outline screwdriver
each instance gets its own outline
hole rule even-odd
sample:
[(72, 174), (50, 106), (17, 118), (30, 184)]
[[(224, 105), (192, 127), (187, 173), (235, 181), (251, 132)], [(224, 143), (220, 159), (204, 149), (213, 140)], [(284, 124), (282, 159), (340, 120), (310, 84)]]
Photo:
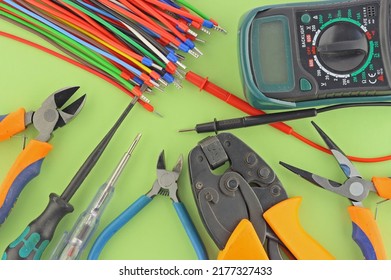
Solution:
[(121, 124), (138, 100), (136, 95), (123, 112), (117, 121), (92, 152), (80, 168), (66, 188), (60, 196), (52, 192), (49, 197), (49, 203), (41, 215), (31, 222), (26, 228), (20, 236), (7, 247), (2, 257), (3, 260), (39, 260), (42, 254), (50, 242), (59, 223), (65, 215), (73, 212), (74, 208), (69, 202), (77, 190), (93, 168), (97, 162), (110, 141)]
[(217, 133), (219, 131), (248, 127), (258, 125), (268, 124), (305, 118), (318, 116), (317, 114), (329, 111), (351, 107), (378, 106), (391, 106), (391, 102), (369, 102), (367, 103), (352, 103), (333, 105), (325, 107), (319, 109), (313, 108), (305, 109), (274, 113), (251, 116), (222, 120), (219, 121), (215, 119), (213, 122), (209, 122), (195, 125), (195, 128), (187, 129), (182, 129), (178, 132), (184, 132), (195, 131), (198, 133), (213, 132)]
[(73, 260), (80, 259), (80, 257), (91, 237), (95, 232), (99, 223), (100, 218), (111, 198), (114, 192), (115, 185), (132, 154), (142, 135), (139, 133), (134, 140), (127, 151), (123, 156), (109, 179), (101, 186), (86, 210), (81, 214), (70, 232), (64, 234), (62, 239), (52, 255), (51, 259), (58, 260)]

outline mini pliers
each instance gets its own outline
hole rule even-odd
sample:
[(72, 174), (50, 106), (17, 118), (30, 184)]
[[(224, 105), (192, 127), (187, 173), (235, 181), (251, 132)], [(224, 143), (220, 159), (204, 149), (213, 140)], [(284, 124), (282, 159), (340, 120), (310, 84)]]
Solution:
[(199, 259), (207, 260), (208, 258), (205, 248), (197, 231), (184, 205), (180, 200), (177, 194), (178, 188), (177, 181), (182, 170), (183, 162), (182, 154), (178, 160), (172, 171), (166, 169), (164, 154), (164, 149), (159, 156), (157, 164), (157, 177), (150, 191), (146, 194), (141, 196), (104, 229), (95, 242), (89, 254), (88, 259), (98, 259), (100, 253), (105, 245), (112, 236), (146, 206), (150, 203), (155, 196), (159, 194), (165, 196), (169, 196), (187, 234)]
[(385, 250), (379, 230), (373, 215), (369, 209), (363, 206), (362, 201), (368, 196), (369, 192), (375, 192), (379, 196), (387, 199), (391, 199), (391, 178), (385, 178), (373, 177), (371, 182), (363, 179), (358, 171), (342, 151), (326, 134), (319, 126), (312, 122), (313, 125), (329, 148), (343, 172), (348, 179), (342, 184), (325, 178), (282, 162), (280, 164), (315, 185), (343, 196), (347, 198), (351, 201), (352, 205), (348, 207), (348, 211), (353, 224), (352, 238), (360, 248), (366, 260), (386, 259)]
[[(281, 247), (296, 258), (301, 260), (316, 259), (335, 259), (332, 255), (325, 249), (301, 227), (298, 215), (301, 198), (295, 197), (289, 198), (282, 184), (275, 173), (265, 161), (253, 150), (242, 141), (230, 133), (222, 133), (203, 139), (189, 154), (189, 171), (193, 194), (201, 218), (212, 239), (220, 250), (218, 259), (283, 259), (281, 252)], [(245, 252), (242, 248), (248, 248), (249, 252)], [(260, 252), (250, 252), (256, 249)]]
[(39, 175), (43, 160), (52, 149), (52, 145), (47, 143), (50, 139), (54, 130), (65, 125), (75, 117), (81, 110), (85, 102), (85, 94), (62, 110), (60, 109), (80, 87), (70, 87), (58, 91), (50, 95), (42, 104), (40, 108), (35, 111), (27, 111), (23, 108), (9, 114), (0, 116), (0, 141), (8, 139), (12, 136), (26, 129), (29, 125), (33, 125), (38, 132), (38, 136), (30, 141), (25, 148), (19, 155), (9, 171), (0, 187), (0, 225), (4, 222), (20, 194), (29, 181)]

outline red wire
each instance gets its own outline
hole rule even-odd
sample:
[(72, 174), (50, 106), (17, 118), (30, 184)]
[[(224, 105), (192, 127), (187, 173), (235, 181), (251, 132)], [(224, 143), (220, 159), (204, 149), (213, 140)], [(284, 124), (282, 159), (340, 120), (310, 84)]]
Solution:
[(183, 10), (179, 9), (176, 8), (159, 1), (153, 0), (143, 0), (157, 6), (164, 10), (167, 10), (175, 13), (179, 15), (181, 15), (199, 23), (203, 23), (204, 21), (204, 19), (189, 13)]
[[(351, 160), (356, 162), (371, 163), (387, 161), (391, 160), (391, 155), (384, 156), (378, 157), (367, 158), (352, 156), (347, 155), (347, 157)], [(331, 154), (331, 151), (322, 146), (319, 145), (306, 138), (302, 135), (294, 131), (292, 131), (291, 135), (301, 141), (310, 146), (326, 153)]]
[[(32, 42), (8, 33), (0, 31), (0, 35), (20, 42), (28, 45), (50, 54), (68, 62), (81, 68), (107, 81), (121, 90), (132, 97), (134, 95), (117, 83), (108, 78), (100, 73), (82, 64), (58, 53)], [(323, 152), (330, 154), (329, 150), (313, 142), (302, 135), (292, 130), (289, 134), (306, 144)], [(357, 162), (371, 163), (378, 162), (387, 161), (391, 160), (391, 155), (379, 157), (366, 158), (346, 155), (351, 160)], [(139, 100), (139, 101), (148, 111), (153, 112), (154, 110), (152, 105), (146, 103)]]
[[(0, 36), (1, 36), (17, 41), (35, 48), (61, 59), (87, 71), (105, 80), (113, 85), (118, 88), (129, 96), (134, 97), (134, 94), (125, 88), (121, 85), (102, 74), (92, 69), (87, 66), (80, 63), (65, 56), (50, 49), (14, 35), (1, 31), (0, 32)], [(150, 112), (154, 112), (154, 107), (151, 105), (139, 99), (138, 101), (144, 108)], [(139, 89), (136, 86), (135, 89)]]
[(134, 1), (146, 12), (157, 19), (158, 20), (162, 23), (183, 42), (185, 42), (187, 38), (180, 32), (164, 17), (158, 12), (159, 10), (155, 7), (151, 6), (150, 4), (143, 1), (137, 0), (132, 0)]
[[(174, 36), (160, 27), (158, 27), (155, 25), (153, 25), (132, 13), (125, 9), (112, 3), (111, 1), (100, 0), (98, 1), (117, 12), (121, 13), (127, 17), (128, 17), (150, 29), (161, 36), (168, 40), (173, 44), (178, 47), (179, 47), (180, 43), (178, 40), (176, 40)], [(129, 5), (123, 4), (129, 9)]]

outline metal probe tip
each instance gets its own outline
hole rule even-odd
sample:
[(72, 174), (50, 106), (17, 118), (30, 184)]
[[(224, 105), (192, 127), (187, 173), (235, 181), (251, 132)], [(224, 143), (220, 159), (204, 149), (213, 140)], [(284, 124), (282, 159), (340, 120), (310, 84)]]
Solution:
[(179, 132), (185, 132), (196, 131), (196, 129), (194, 128), (190, 128), (192, 129), (183, 129), (177, 131)]
[(132, 154), (132, 152), (133, 152), (135, 148), (142, 136), (142, 134), (140, 133), (138, 133), (135, 138), (133, 142), (131, 144), (127, 152), (127, 154)]

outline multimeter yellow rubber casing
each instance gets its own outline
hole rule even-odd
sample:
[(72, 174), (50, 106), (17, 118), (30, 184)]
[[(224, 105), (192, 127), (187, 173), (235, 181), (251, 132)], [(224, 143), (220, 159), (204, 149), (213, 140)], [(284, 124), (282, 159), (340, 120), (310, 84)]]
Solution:
[(355, 1), (331, 1), (311, 2), (261, 7), (251, 10), (241, 18), (239, 33), (239, 53), (242, 79), (245, 95), (251, 105), (260, 109), (276, 109), (305, 107), (334, 104), (391, 100), (391, 60), (390, 23), (391, 0), (357, 0)]

